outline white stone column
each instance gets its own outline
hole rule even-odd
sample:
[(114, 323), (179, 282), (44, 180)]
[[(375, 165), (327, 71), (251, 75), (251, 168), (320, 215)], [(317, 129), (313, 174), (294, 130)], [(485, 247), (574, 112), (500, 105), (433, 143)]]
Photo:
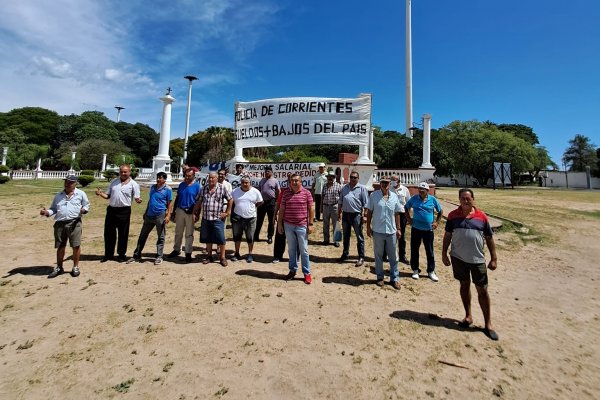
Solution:
[(71, 162), (71, 166), (69, 172), (73, 173), (74, 171), (75, 173), (74, 168), (74, 163), (76, 155), (76, 152), (72, 152)]
[(167, 175), (167, 182), (172, 182), (172, 178), (170, 170), (170, 166), (171, 160), (169, 156), (170, 131), (171, 123), (171, 113), (172, 103), (176, 100), (170, 94), (170, 88), (166, 95), (160, 98), (163, 103), (162, 121), (160, 134), (158, 154), (153, 159), (153, 163), (154, 165), (151, 180), (154, 181), (158, 172), (165, 172)]
[[(246, 163), (249, 161), (244, 158), (243, 153), (243, 149), (240, 144), (240, 141), (236, 139), (234, 145), (234, 156), (230, 161), (231, 164), (240, 163)], [(236, 102), (234, 106), (234, 116), (237, 111), (238, 111), (239, 103), (240, 102)], [(235, 132), (237, 132), (237, 122), (234, 117), (234, 133)]]
[(430, 162), (430, 143), (431, 129), (430, 131), (431, 114), (424, 114), (423, 117), (423, 160), (421, 168), (434, 168)]
[(101, 172), (106, 170), (107, 158), (107, 154), (103, 154), (101, 170)]
[(406, 22), (405, 33), (406, 37), (405, 48), (406, 82), (406, 92), (405, 94), (406, 98), (405, 121), (405, 135), (411, 139), (413, 136), (413, 131), (410, 129), (413, 125), (413, 118), (412, 89), (412, 39), (411, 16), (411, 0), (406, 0), (405, 8), (406, 10)]
[(3, 148), (2, 165), (6, 166), (6, 163), (8, 151), (8, 147), (3, 147)]

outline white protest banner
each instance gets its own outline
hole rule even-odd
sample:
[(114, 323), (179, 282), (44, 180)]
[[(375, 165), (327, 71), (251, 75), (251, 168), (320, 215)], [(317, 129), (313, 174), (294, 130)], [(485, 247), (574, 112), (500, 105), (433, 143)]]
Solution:
[[(267, 166), (271, 167), (273, 171), (273, 177), (279, 181), (280, 187), (284, 188), (287, 187), (287, 177), (289, 173), (296, 173), (300, 175), (303, 187), (307, 188), (311, 188), (314, 180), (314, 176), (318, 170), (319, 163), (270, 163), (258, 164), (253, 163), (245, 165), (243, 174), (251, 178), (251, 185), (258, 188), (260, 180), (264, 177), (264, 171)], [(198, 181), (203, 185), (207, 183), (207, 177), (210, 172), (215, 172), (219, 169), (227, 167), (225, 162), (202, 166), (199, 173), (196, 176)], [(235, 190), (240, 184), (240, 176), (229, 173), (227, 179)], [(232, 165), (228, 166), (230, 171), (234, 169)]]
[(270, 99), (236, 103), (235, 120), (236, 148), (241, 148), (309, 144), (339, 144), (368, 145), (371, 126), (371, 95), (365, 95), (357, 98), (327, 98), (301, 97)]

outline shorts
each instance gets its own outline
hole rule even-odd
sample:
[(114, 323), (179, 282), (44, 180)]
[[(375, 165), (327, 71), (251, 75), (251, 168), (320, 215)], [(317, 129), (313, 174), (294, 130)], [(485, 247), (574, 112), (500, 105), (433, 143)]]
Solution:
[(477, 286), (486, 288), (488, 284), (487, 268), (485, 263), (478, 263), (476, 264), (468, 263), (456, 257), (451, 256), (451, 260), (454, 278), (460, 281), (471, 281), (472, 276), (472, 282)]
[(255, 231), (256, 227), (256, 217), (250, 218), (244, 218), (240, 217), (237, 221), (231, 221), (232, 226), (233, 240), (236, 242), (240, 242), (242, 239), (242, 235), (245, 234), (247, 244), (252, 244)]
[(54, 226), (55, 248), (65, 247), (68, 240), (71, 247), (79, 247), (81, 243), (82, 226), (81, 219), (77, 218), (76, 219), (64, 221), (59, 221), (55, 222)]
[(224, 228), (225, 226), (224, 221), (220, 219), (210, 220), (202, 219), (200, 237), (200, 242), (221, 245), (225, 244)]

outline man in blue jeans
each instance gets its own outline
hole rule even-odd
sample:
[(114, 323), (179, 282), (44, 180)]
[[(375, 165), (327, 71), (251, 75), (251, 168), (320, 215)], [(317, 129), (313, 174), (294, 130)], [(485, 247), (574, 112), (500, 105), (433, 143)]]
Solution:
[(155, 266), (161, 264), (163, 260), (163, 253), (165, 238), (165, 225), (169, 223), (172, 210), (171, 205), (173, 196), (171, 188), (166, 185), (167, 174), (163, 172), (157, 172), (157, 183), (151, 187), (150, 192), (148, 205), (143, 217), (143, 223), (135, 251), (132, 258), (127, 261), (128, 264), (141, 261), (142, 252), (150, 232), (155, 228), (157, 232), (157, 256), (154, 261)]
[(363, 231), (363, 224), (366, 220), (368, 197), (368, 191), (366, 187), (359, 183), (359, 173), (353, 170), (350, 175), (350, 182), (343, 187), (340, 193), (338, 205), (338, 221), (342, 220), (343, 236), (343, 252), (339, 260), (341, 262), (348, 260), (351, 233), (351, 229), (354, 230), (357, 240), (358, 259), (355, 264), (355, 267), (361, 267), (364, 263), (364, 258), (365, 254), (364, 249), (365, 245)]
[[(425, 182), (421, 182), (418, 186), (418, 194), (411, 197), (405, 205), (405, 211), (408, 224), (412, 225), (411, 232), (411, 266), (413, 279), (419, 279), (419, 250), (422, 241), (423, 243), (427, 258), (427, 272), (430, 279), (435, 282), (439, 280), (435, 272), (435, 264), (433, 247), (434, 237), (434, 230), (437, 228), (442, 216), (442, 208), (440, 204), (434, 196), (429, 194), (429, 184)], [(411, 208), (413, 212), (412, 218), (409, 212)], [(434, 213), (438, 213), (434, 221)]]

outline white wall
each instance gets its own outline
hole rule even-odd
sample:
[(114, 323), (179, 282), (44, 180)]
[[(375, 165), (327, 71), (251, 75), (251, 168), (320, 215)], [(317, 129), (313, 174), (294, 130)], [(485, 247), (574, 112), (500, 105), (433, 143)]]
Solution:
[[(565, 171), (548, 171), (540, 173), (543, 175), (547, 175), (544, 186), (549, 187), (567, 187), (567, 175), (568, 177), (568, 188), (588, 188), (587, 180), (585, 172), (568, 172), (566, 176)], [(600, 189), (600, 178), (591, 177), (591, 189)]]

